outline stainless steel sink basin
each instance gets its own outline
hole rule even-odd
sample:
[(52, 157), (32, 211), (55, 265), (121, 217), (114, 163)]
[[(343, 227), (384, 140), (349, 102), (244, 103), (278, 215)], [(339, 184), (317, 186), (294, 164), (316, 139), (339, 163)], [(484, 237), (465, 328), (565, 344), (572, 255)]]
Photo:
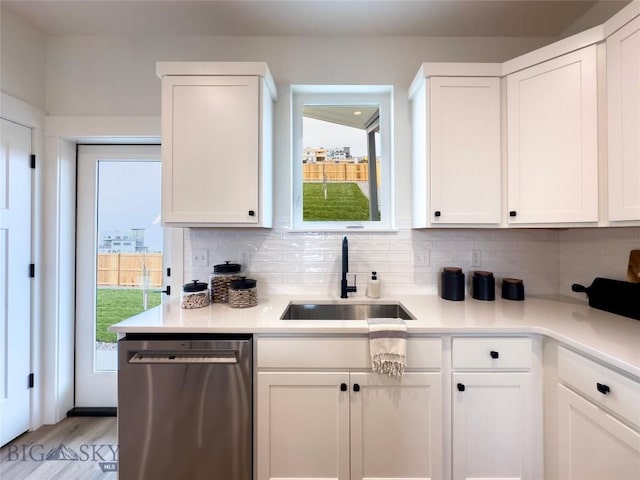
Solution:
[(365, 320), (369, 318), (400, 318), (406, 320), (415, 320), (415, 317), (399, 303), (388, 303), (384, 304), (372, 303), (310, 303), (296, 302), (288, 305), (280, 318), (282, 320)]

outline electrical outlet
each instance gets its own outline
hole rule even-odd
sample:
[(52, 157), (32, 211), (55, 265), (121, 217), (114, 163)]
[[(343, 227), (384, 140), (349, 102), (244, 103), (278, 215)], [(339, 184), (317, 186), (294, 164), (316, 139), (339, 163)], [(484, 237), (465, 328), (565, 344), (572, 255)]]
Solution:
[(474, 267), (480, 267), (482, 258), (481, 251), (479, 250), (472, 250), (471, 261), (471, 266)]
[(208, 249), (194, 249), (192, 252), (192, 266), (209, 266), (208, 255)]
[(430, 252), (427, 250), (419, 252), (414, 252), (414, 266), (417, 267), (428, 267), (430, 264)]

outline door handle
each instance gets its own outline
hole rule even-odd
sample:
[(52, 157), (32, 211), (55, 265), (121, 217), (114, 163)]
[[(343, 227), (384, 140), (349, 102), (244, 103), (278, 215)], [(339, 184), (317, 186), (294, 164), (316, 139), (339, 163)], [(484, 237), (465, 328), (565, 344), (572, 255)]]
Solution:
[(499, 352), (495, 351), (491, 351), (490, 354), (491, 358), (494, 359), (498, 359), (499, 357)]
[(168, 286), (163, 290), (157, 290), (158, 293), (163, 293), (169, 296), (171, 295), (171, 287), (170, 285), (166, 285)]
[(458, 383), (457, 386), (457, 390), (461, 392), (464, 392), (466, 388), (464, 384), (460, 383)]
[(344, 392), (348, 390), (348, 387), (346, 383), (341, 383), (340, 386), (340, 391)]
[(360, 385), (356, 383), (353, 386), (353, 391), (355, 392), (359, 392), (360, 390)]

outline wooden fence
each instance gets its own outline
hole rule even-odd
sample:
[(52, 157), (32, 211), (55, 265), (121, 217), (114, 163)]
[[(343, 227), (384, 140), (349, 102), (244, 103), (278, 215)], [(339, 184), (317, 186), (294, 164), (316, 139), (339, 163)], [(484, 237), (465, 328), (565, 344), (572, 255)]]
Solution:
[[(314, 163), (303, 163), (303, 181), (322, 181), (325, 175), (327, 181), (342, 181), (367, 182), (369, 178), (369, 167), (368, 163), (353, 163), (318, 162)], [(380, 184), (380, 161), (377, 164), (377, 183)]]
[(98, 253), (97, 282), (98, 286), (125, 286), (129, 287), (138, 286), (142, 287), (143, 266), (145, 263), (149, 277), (149, 287), (160, 287), (162, 284), (162, 253)]

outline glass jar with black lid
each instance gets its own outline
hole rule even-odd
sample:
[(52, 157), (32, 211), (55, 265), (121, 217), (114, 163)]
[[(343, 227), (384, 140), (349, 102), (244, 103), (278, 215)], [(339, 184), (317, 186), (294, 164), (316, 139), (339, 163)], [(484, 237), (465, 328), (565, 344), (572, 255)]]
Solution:
[(241, 278), (241, 265), (236, 263), (232, 263), (229, 261), (224, 261), (226, 263), (214, 265), (213, 269), (214, 269), (210, 276), (210, 287), (211, 301), (215, 303), (228, 303), (228, 289), (231, 282)]
[(194, 309), (209, 306), (210, 300), (207, 283), (194, 280), (193, 281), (184, 285), (181, 294), (181, 307), (185, 309)]
[(257, 280), (242, 277), (241, 279), (232, 281), (230, 284), (228, 292), (228, 298), (229, 306), (233, 308), (245, 308), (252, 307), (257, 305)]

